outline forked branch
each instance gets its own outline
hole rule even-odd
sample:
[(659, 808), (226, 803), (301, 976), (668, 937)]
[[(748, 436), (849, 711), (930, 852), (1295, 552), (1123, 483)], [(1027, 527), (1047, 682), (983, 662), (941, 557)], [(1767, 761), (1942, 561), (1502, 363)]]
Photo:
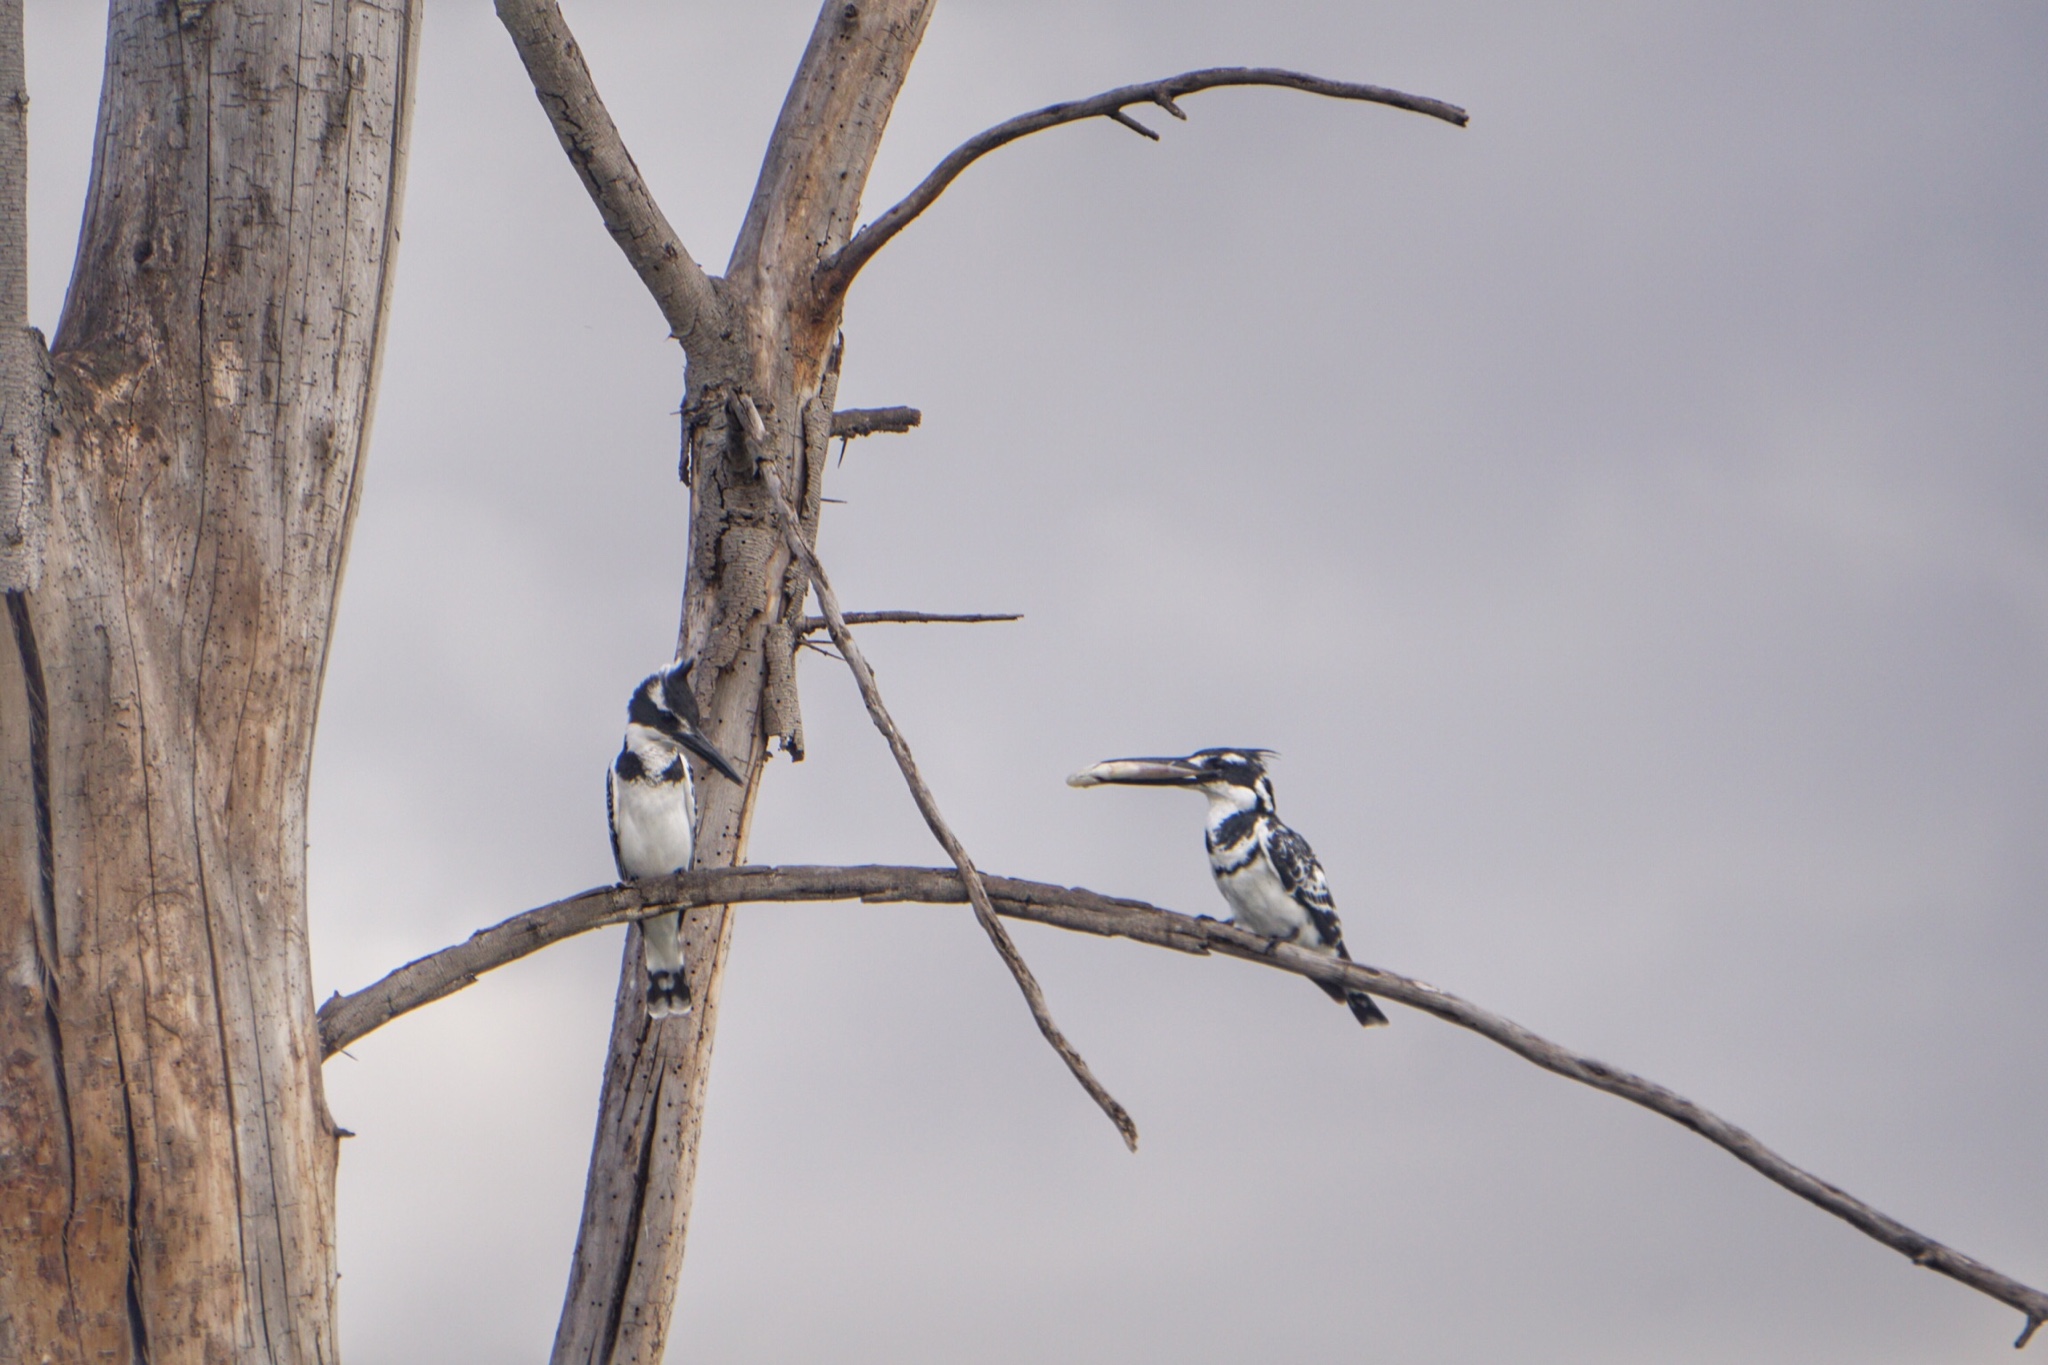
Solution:
[[(1782, 1186), (1912, 1260), (2013, 1307), (2028, 1318), (2019, 1347), (2048, 1316), (2048, 1295), (1923, 1235), (1784, 1159), (1750, 1134), (1671, 1090), (1546, 1040), (1514, 1022), (1419, 980), (1269, 940), (1230, 924), (1082, 889), (976, 874), (996, 913), (1072, 931), (1116, 937), (1198, 955), (1224, 955), (1406, 1004), (1487, 1038), (1546, 1070), (1630, 1101), (1691, 1129)], [(713, 868), (591, 891), (535, 909), (475, 933), (469, 940), (401, 967), (365, 990), (330, 999), (318, 1015), (327, 1056), (400, 1015), (470, 984), (481, 974), (567, 937), (662, 911), (705, 905), (779, 901), (960, 902), (969, 898), (962, 877), (955, 870), (881, 866)]]
[(1193, 71), (1150, 82), (1118, 88), (1086, 99), (1056, 104), (1019, 116), (988, 129), (956, 148), (905, 198), (865, 227), (818, 267), (817, 282), (826, 298), (841, 295), (867, 261), (933, 203), (972, 162), (1007, 144), (1047, 128), (1098, 117), (1111, 119), (1155, 141), (1159, 135), (1125, 112), (1130, 105), (1152, 104), (1178, 119), (1187, 119), (1176, 99), (1201, 90), (1231, 86), (1258, 86), (1288, 88), (1339, 99), (1377, 103), (1423, 114), (1464, 127), (1468, 113), (1456, 105), (1373, 85), (1336, 81), (1284, 69), (1232, 67)]
[[(1138, 1137), (1136, 1125), (1124, 1106), (1109, 1093), (1052, 1018), (1040, 986), (996, 914), (981, 877), (967, 851), (943, 817), (907, 743), (886, 708), (870, 668), (853, 637), (820, 561), (804, 538), (796, 512), (788, 500), (772, 457), (761, 460), (760, 473), (771, 495), (775, 515), (791, 555), (804, 564), (831, 637), (855, 679), (871, 719), (885, 739), (918, 808), (931, 831), (957, 867), (976, 918), (1014, 978), (1041, 1033), (1118, 1130), (1130, 1151), (1136, 1152)], [(751, 439), (759, 442), (765, 435), (764, 425), (750, 397), (738, 396), (735, 416)]]
[(591, 74), (555, 0), (496, 0), (496, 12), (511, 36), (560, 143), (598, 209), (607, 228), (660, 307), (677, 341), (693, 353), (715, 334), (722, 306), (712, 281), (685, 248), (648, 189), (596, 89)]

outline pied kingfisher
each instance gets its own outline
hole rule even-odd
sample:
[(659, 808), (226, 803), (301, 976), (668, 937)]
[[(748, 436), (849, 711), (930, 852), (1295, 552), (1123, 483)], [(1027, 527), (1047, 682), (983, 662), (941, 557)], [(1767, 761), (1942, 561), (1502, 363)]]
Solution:
[[(1307, 841), (1277, 818), (1272, 786), (1263, 764), (1270, 750), (1211, 748), (1180, 758), (1132, 758), (1103, 761), (1068, 778), (1073, 787), (1109, 784), (1186, 786), (1199, 789), (1209, 802), (1206, 841), (1212, 873), (1238, 924), (1256, 933), (1350, 960), (1322, 869)], [(1329, 984), (1321, 986), (1335, 1000), (1347, 1004), (1360, 1025), (1372, 1027), (1389, 1021), (1370, 996)]]
[[(644, 679), (631, 695), (623, 745), (607, 776), (607, 812), (617, 871), (622, 882), (686, 871), (692, 862), (695, 807), (693, 784), (683, 753), (687, 749), (734, 783), (743, 781), (731, 763), (702, 735), (699, 712), (687, 682), (691, 663), (680, 661)], [(646, 1002), (648, 1014), (655, 1019), (687, 1012), (691, 1004), (681, 940), (680, 910), (643, 918), (641, 925), (648, 980)]]

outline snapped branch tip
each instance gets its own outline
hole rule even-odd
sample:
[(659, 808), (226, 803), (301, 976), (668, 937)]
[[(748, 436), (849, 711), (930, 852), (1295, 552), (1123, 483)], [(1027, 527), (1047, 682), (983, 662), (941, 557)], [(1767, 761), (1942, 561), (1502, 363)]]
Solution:
[(1121, 109), (1112, 109), (1105, 116), (1150, 140), (1161, 141), (1160, 134), (1126, 113)]

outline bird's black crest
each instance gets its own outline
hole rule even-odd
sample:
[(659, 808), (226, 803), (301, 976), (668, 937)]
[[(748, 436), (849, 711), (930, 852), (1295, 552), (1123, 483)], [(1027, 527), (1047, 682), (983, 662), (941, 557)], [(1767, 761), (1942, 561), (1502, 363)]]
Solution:
[(628, 716), (629, 722), (675, 734), (697, 731), (702, 726), (699, 711), (687, 681), (692, 661), (684, 661), (649, 676), (635, 690), (629, 702)]
[(1265, 775), (1265, 760), (1276, 756), (1274, 751), (1257, 748), (1218, 747), (1196, 751), (1188, 757), (1214, 778), (1247, 787), (1255, 786), (1259, 778)]
[(689, 674), (695, 661), (681, 661), (660, 675), (662, 696), (667, 709), (683, 720), (692, 731), (701, 729), (701, 718), (695, 697), (689, 686)]
[(668, 710), (662, 697), (661, 674), (651, 675), (636, 687), (629, 701), (628, 718), (630, 723), (660, 730), (673, 723), (673, 715)]

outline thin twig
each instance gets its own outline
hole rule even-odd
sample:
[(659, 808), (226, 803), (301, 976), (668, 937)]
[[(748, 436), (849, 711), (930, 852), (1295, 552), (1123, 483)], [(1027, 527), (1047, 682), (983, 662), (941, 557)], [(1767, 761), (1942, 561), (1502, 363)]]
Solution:
[(648, 189), (596, 89), (591, 74), (555, 0), (496, 0), (496, 12), (511, 36), (555, 132), (612, 235), (656, 301), (677, 340), (693, 353), (715, 334), (723, 309), (713, 282), (684, 247)]
[(893, 406), (880, 408), (839, 410), (833, 413), (830, 431), (831, 437), (848, 439), (877, 434), (902, 434), (921, 425), (922, 414), (919, 409), (906, 406)]
[[(1729, 1152), (1761, 1174), (1912, 1260), (2015, 1308), (2029, 1318), (2019, 1347), (2048, 1316), (2048, 1296), (1904, 1225), (1786, 1160), (1740, 1128), (1660, 1085), (1569, 1050), (1462, 998), (1415, 979), (1266, 939), (1235, 925), (1078, 888), (976, 874), (977, 883), (998, 914), (1073, 931), (1116, 937), (1193, 954), (1220, 954), (1405, 1004), (1479, 1034), (1538, 1066), (1670, 1118)], [(953, 870), (882, 866), (709, 868), (591, 891), (523, 913), (474, 934), (469, 940), (407, 964), (361, 992), (331, 998), (318, 1013), (325, 1053), (329, 1056), (395, 1017), (459, 990), (484, 973), (567, 937), (655, 913), (701, 905), (780, 901), (958, 902), (970, 898), (961, 874)]]
[[(769, 491), (777, 520), (790, 553), (807, 566), (813, 591), (834, 642), (853, 675), (871, 719), (886, 740), (916, 805), (935, 837), (958, 868), (975, 915), (1019, 987), (1043, 1036), (1118, 1130), (1130, 1151), (1137, 1151), (1138, 1130), (1127, 1110), (1101, 1083), (1052, 1018), (1040, 986), (998, 917), (971, 857), (944, 818), (903, 735), (888, 712), (870, 668), (853, 637), (823, 567), (803, 537), (799, 521), (786, 496), (771, 455), (760, 460), (760, 474)], [(742, 393), (735, 399), (736, 414), (750, 437), (758, 442), (766, 430), (750, 397)]]
[(991, 127), (953, 150), (908, 196), (865, 227), (818, 267), (817, 281), (826, 296), (842, 293), (862, 267), (892, 238), (931, 205), (972, 162), (1010, 142), (1054, 126), (1099, 117), (1110, 118), (1156, 141), (1159, 135), (1123, 112), (1128, 105), (1149, 103), (1184, 121), (1186, 117), (1175, 98), (1204, 89), (1232, 86), (1259, 86), (1289, 88), (1339, 99), (1378, 103), (1431, 116), (1463, 127), (1469, 120), (1465, 110), (1455, 105), (1378, 86), (1337, 81), (1277, 68), (1216, 68), (1183, 73), (1160, 80), (1118, 88), (1089, 98), (1051, 105)]
[[(1012, 622), (1023, 619), (1022, 614), (961, 614), (931, 613), (903, 610), (843, 612), (843, 619), (847, 625), (895, 623), (967, 623)], [(829, 628), (829, 621), (824, 616), (807, 616), (800, 619), (798, 636), (812, 634)]]

